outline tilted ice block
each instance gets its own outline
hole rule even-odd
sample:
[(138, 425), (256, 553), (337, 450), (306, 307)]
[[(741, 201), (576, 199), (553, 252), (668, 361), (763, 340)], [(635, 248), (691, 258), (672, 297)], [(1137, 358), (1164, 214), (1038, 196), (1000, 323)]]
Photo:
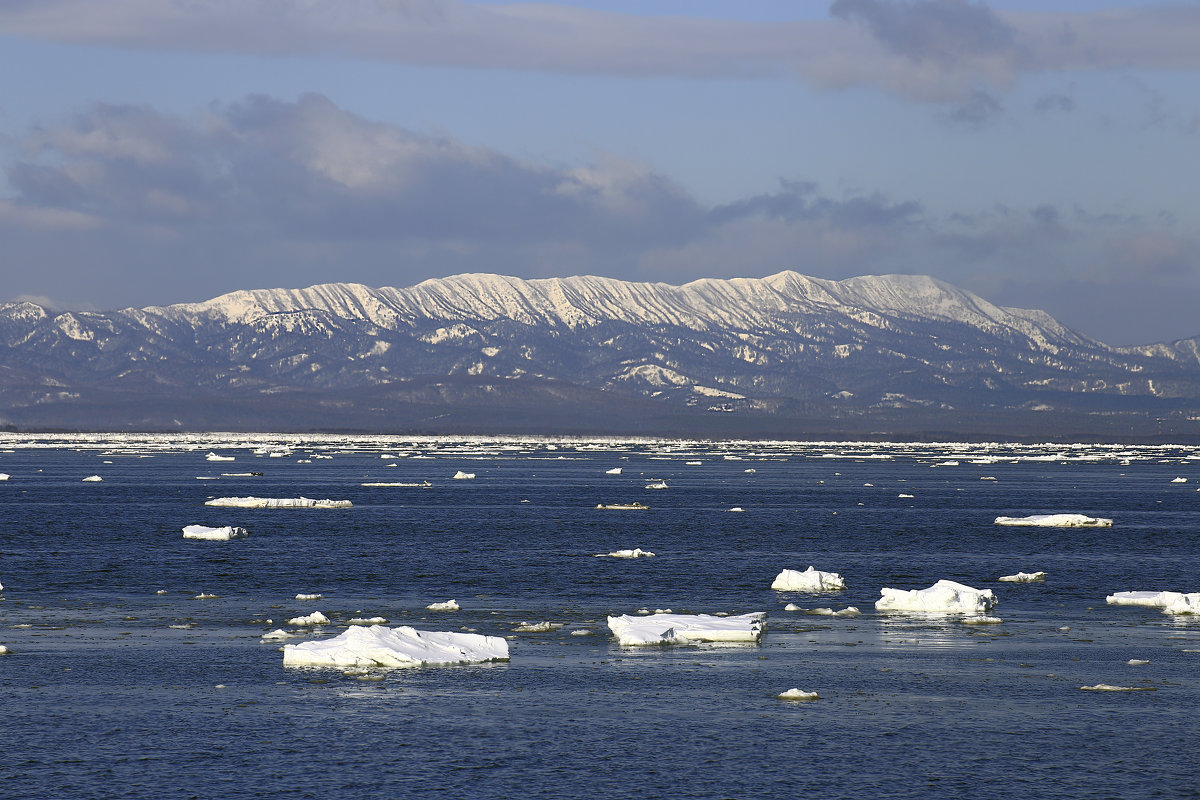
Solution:
[(940, 580), (931, 587), (919, 590), (907, 590), (887, 588), (881, 588), (881, 597), (875, 604), (876, 610), (893, 611), (976, 614), (981, 614), (993, 608), (997, 602), (992, 590), (980, 590), (948, 580)]
[(766, 612), (756, 612), (736, 616), (720, 617), (706, 614), (690, 615), (685, 614), (657, 613), (647, 616), (624, 615), (607, 618), (607, 624), (622, 645), (654, 645), (699, 642), (739, 642), (754, 643), (760, 640), (766, 626)]
[(810, 565), (805, 571), (801, 572), (796, 570), (786, 569), (782, 570), (773, 582), (771, 588), (780, 591), (798, 591), (815, 592), (845, 589), (843, 577), (836, 573), (819, 571)]
[(478, 663), (509, 659), (508, 644), (504, 638), (468, 633), (422, 631), (406, 626), (392, 628), (375, 625), (368, 627), (352, 627), (332, 639), (310, 641), (284, 646), (283, 664), (287, 666), (370, 667), (411, 667), (431, 665)]
[(1106, 518), (1095, 518), (1080, 514), (1072, 513), (1033, 515), (1025, 517), (1009, 517), (1005, 516), (995, 517), (994, 525), (1011, 526), (1060, 527), (1112, 527), (1114, 520)]

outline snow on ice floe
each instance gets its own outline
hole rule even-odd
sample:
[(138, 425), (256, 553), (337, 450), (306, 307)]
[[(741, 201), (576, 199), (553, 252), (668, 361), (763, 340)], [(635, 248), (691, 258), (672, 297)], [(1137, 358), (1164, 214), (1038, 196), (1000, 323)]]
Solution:
[(1106, 518), (1097, 518), (1075, 513), (1060, 513), (1058, 514), (1046, 514), (1017, 517), (1000, 516), (995, 518), (994, 524), (1005, 526), (1064, 527), (1112, 527), (1114, 520)]
[(183, 538), (189, 539), (213, 541), (226, 541), (238, 538), (244, 538), (248, 536), (248, 532), (245, 528), (232, 526), (216, 527), (210, 527), (199, 525), (189, 525), (182, 528)]
[(292, 498), (265, 498), (249, 496), (247, 497), (225, 497), (211, 499), (205, 502), (205, 506), (245, 508), (298, 508), (327, 509), (350, 508), (353, 504), (348, 500), (312, 499), (304, 497)]
[(277, 629), (275, 630), (261, 635), (261, 640), (268, 641), (273, 641), (284, 640), (289, 638), (293, 638), (297, 635), (288, 632), (282, 629)]
[(97, 475), (92, 475), (82, 479), (82, 482), (100, 482), (103, 480), (101, 476)]
[(1177, 477), (1171, 480), (1172, 483), (1186, 483), (1189, 479), (1185, 477)]
[(777, 699), (788, 701), (809, 701), (821, 699), (818, 693), (814, 692), (807, 692), (797, 688), (792, 688), (776, 695)]
[(888, 588), (881, 588), (881, 597), (875, 604), (876, 610), (932, 613), (981, 614), (993, 608), (997, 602), (992, 590), (978, 590), (962, 584), (947, 580), (940, 580), (927, 589), (907, 590)]
[(330, 620), (320, 611), (315, 611), (308, 615), (300, 616), (287, 620), (287, 624), (299, 626), (306, 626), (330, 624)]
[(235, 456), (223, 456), (211, 451), (205, 456), (205, 460), (212, 462), (230, 462), (235, 461)]
[(625, 549), (613, 551), (608, 553), (596, 554), (596, 557), (630, 558), (649, 557), (654, 557), (655, 553), (637, 548), (632, 549)]
[(840, 590), (845, 588), (844, 578), (836, 573), (819, 571), (810, 565), (804, 572), (784, 568), (772, 583), (771, 588), (778, 591), (793, 591), (816, 592)]
[(439, 611), (456, 611), (460, 610), (460, 606), (454, 598), (443, 602), (435, 602), (426, 606), (426, 610)]
[(470, 473), (459, 470), (453, 475), (453, 479), (458, 480), (468, 480), (473, 479), (476, 477), (475, 473)]
[(334, 638), (284, 646), (283, 662), (285, 666), (364, 667), (409, 667), (475, 663), (508, 660), (508, 643), (504, 638), (470, 633), (423, 631), (406, 626), (391, 628), (375, 625), (369, 627), (353, 626)]
[(693, 615), (685, 614), (659, 613), (644, 617), (625, 615), (607, 618), (608, 626), (623, 646), (683, 644), (702, 642), (757, 643), (765, 630), (767, 613), (755, 612), (736, 616), (719, 616), (704, 614)]
[(1081, 686), (1080, 689), (1086, 691), (1113, 692), (1153, 691), (1155, 687), (1132, 687), (1111, 685), (1102, 683), (1090, 686)]
[(1024, 583), (1037, 582), (1044, 582), (1047, 574), (1043, 571), (1039, 571), (1033, 573), (1017, 572), (1019, 573), (999, 577), (997, 581), (1004, 582)]
[(299, 593), (295, 595), (295, 599), (298, 600), (306, 601), (323, 599), (323, 595), (319, 593)]
[(605, 474), (610, 475), (622, 475), (622, 467), (615, 467), (605, 471)]
[(352, 618), (346, 622), (349, 625), (381, 625), (387, 623), (387, 618), (379, 616), (368, 618)]
[(1114, 605), (1139, 606), (1144, 607), (1161, 608), (1164, 614), (1181, 615), (1193, 615), (1200, 614), (1200, 592), (1186, 593), (1167, 591), (1127, 591), (1115, 593), (1106, 597), (1106, 603)]

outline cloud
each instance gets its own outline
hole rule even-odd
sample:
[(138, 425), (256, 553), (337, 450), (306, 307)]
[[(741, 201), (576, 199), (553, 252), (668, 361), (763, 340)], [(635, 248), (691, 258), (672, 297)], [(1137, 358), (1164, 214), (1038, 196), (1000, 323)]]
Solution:
[(1200, 8), (1152, 4), (1083, 13), (1005, 13), (965, 0), (834, 0), (829, 19), (759, 22), (606, 12), (553, 3), (478, 4), (456, 0), (195, 0), (165, 3), (160, 0), (40, 0), (0, 4), (0, 35), (129, 49), (205, 53), (246, 53), (269, 56), (329, 56), (417, 65), (643, 77), (756, 78), (789, 76), (819, 90), (866, 86), (922, 101), (959, 102), (980, 90), (996, 92), (1011, 86), (1022, 74), (1118, 68), (1200, 70)]

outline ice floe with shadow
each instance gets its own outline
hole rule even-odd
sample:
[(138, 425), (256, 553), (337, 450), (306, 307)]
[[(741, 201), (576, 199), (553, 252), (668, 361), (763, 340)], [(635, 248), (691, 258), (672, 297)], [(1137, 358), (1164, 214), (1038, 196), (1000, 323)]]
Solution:
[(423, 631), (407, 626), (390, 628), (379, 625), (367, 627), (353, 626), (334, 638), (283, 646), (283, 666), (334, 667), (378, 667), (391, 668), (479, 663), (509, 659), (508, 643), (504, 638), (471, 633)]
[(944, 579), (925, 589), (905, 590), (885, 587), (881, 589), (881, 597), (875, 604), (876, 610), (905, 612), (972, 615), (985, 613), (996, 605), (996, 597), (991, 590), (980, 590), (955, 582)]
[(628, 615), (607, 617), (608, 626), (621, 645), (631, 646), (685, 644), (704, 642), (743, 643), (759, 643), (766, 627), (767, 612), (754, 612), (735, 616), (720, 616), (704, 614), (690, 615), (686, 614), (658, 613), (643, 617)]
[(805, 571), (783, 569), (777, 576), (770, 587), (777, 591), (791, 591), (814, 592), (833, 591), (845, 589), (845, 582), (841, 575), (836, 573), (819, 571), (810, 565)]
[(1107, 518), (1091, 517), (1076, 513), (1060, 513), (1056, 514), (1044, 514), (1021, 517), (997, 516), (993, 524), (1004, 526), (1037, 527), (1112, 527), (1114, 520)]
[(199, 525), (189, 525), (182, 529), (183, 538), (187, 539), (211, 541), (226, 541), (249, 536), (246, 528), (233, 526), (215, 527), (210, 527)]

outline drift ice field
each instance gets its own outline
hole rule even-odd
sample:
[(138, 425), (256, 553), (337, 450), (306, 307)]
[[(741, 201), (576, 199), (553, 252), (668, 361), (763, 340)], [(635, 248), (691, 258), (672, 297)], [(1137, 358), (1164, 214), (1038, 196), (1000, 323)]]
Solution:
[(736, 442), (517, 437), (381, 437), (320, 435), (0, 435), (0, 609), (0, 683), (5, 725), (0, 797), (535, 798), (1187, 797), (1200, 785), (1200, 766), (1177, 749), (1200, 731), (1200, 448), (1181, 446)]

